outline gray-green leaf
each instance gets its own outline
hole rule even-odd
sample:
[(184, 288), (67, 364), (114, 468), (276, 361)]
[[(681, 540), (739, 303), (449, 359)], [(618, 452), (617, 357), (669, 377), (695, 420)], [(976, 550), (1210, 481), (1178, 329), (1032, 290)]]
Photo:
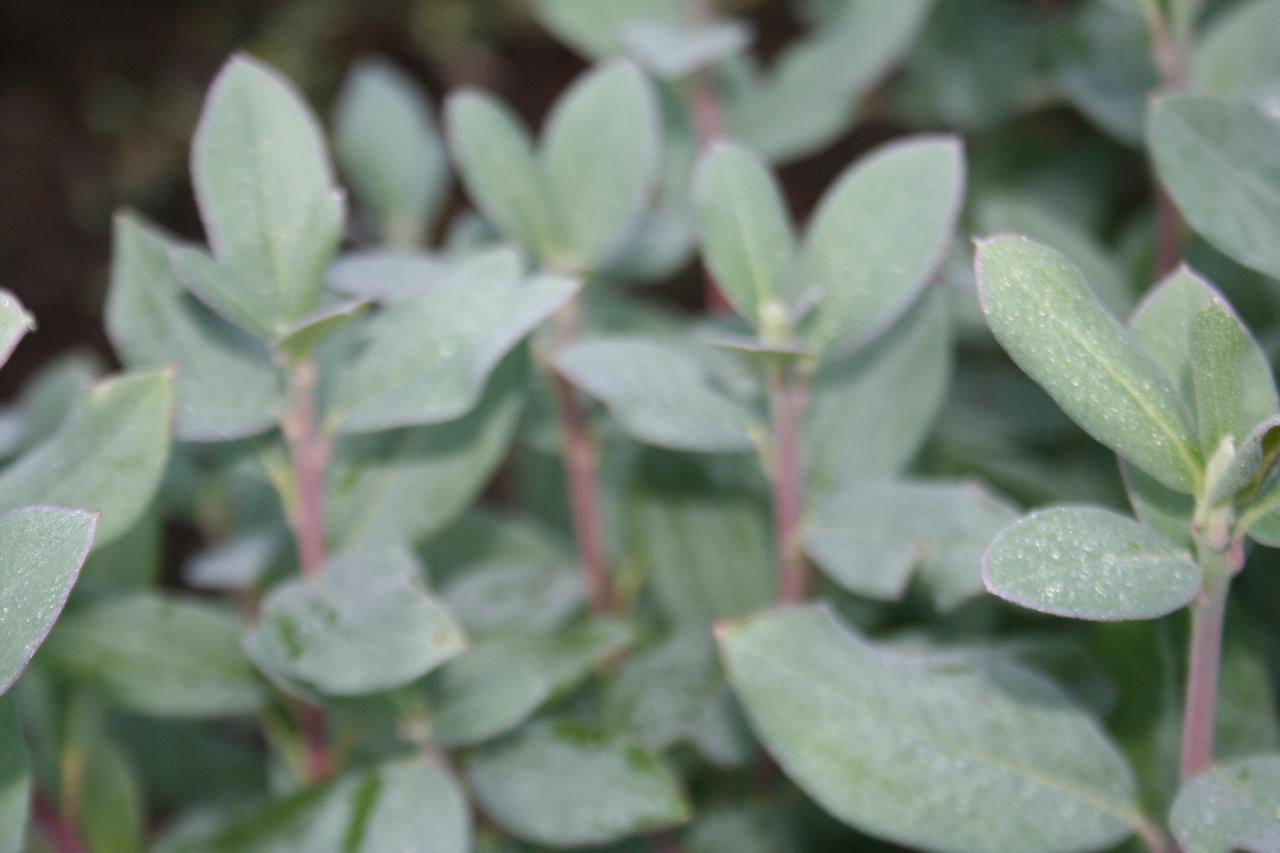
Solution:
[(1109, 315), (1086, 286), (1078, 271), (1057, 252), (1020, 237), (1002, 236), (978, 244), (977, 274), (984, 314), (994, 335), (1016, 363), (1052, 396), (1061, 408), (1085, 431), (1165, 485), (1179, 491), (1194, 492), (1202, 475), (1197, 443), (1177, 393), (1132, 336)]
[(0, 699), (0, 848), (15, 851), (22, 849), (31, 801), (31, 781), (26, 742), (12, 699)]
[(0, 366), (5, 363), (18, 343), (26, 334), (35, 329), (35, 320), (25, 309), (16, 297), (9, 291), (0, 289)]
[(1186, 853), (1231, 853), (1236, 850), (1265, 851), (1280, 849), (1280, 755), (1259, 755), (1215, 766), (1188, 782), (1179, 793), (1171, 812), (1170, 821), (1178, 842)]
[(1106, 848), (1124, 838), (1139, 821), (1133, 773), (1098, 724), (1049, 681), (1015, 664), (880, 650), (843, 628), (827, 608), (810, 606), (770, 612), (721, 627), (718, 634), (731, 681), (757, 734), (788, 776), (830, 813), (859, 829), (901, 844), (940, 851), (983, 851), (987, 853), (1030, 853)]
[(466, 776), (480, 807), (496, 822), (519, 839), (555, 846), (578, 846), (614, 842), (631, 835), (678, 825), (688, 820), (691, 811), (674, 773), (652, 754), (623, 738), (566, 721), (535, 725), (467, 757)]
[(60, 614), (89, 551), (97, 518), (89, 513), (46, 506), (32, 506), (0, 514), (0, 601), (4, 602), (0, 625), (0, 695), (5, 694), (22, 672)]
[(1035, 512), (1000, 533), (991, 544), (984, 561), (983, 577), (990, 592), (1021, 606), (1055, 615), (1100, 621), (1157, 618), (1189, 604), (1201, 590), (1202, 574), (1185, 549), (1171, 542), (1161, 534), (1126, 517), (1101, 508), (1063, 506)]

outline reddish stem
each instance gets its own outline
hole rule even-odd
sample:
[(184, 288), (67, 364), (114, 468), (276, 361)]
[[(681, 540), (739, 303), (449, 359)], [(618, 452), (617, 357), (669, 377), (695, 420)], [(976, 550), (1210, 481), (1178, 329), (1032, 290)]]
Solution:
[[(615, 607), (599, 509), (600, 499), (597, 488), (595, 455), (586, 422), (573, 385), (560, 374), (553, 374), (552, 379), (556, 393), (558, 414), (561, 428), (571, 515), (588, 599), (592, 612), (599, 614), (612, 613)], [(559, 345), (566, 345), (576, 333), (576, 305), (570, 304), (557, 315), (557, 336)]]
[(1211, 763), (1221, 643), (1229, 576), (1206, 566), (1204, 591), (1191, 607), (1192, 622), (1181, 747), (1180, 779), (1186, 782), (1208, 769)]
[(84, 850), (74, 826), (70, 820), (59, 813), (41, 792), (36, 792), (32, 800), (32, 812), (33, 820), (52, 848), (57, 853), (80, 853)]
[[(322, 569), (326, 553), (323, 502), (324, 474), (328, 456), (328, 445), (316, 430), (314, 403), (316, 375), (313, 363), (308, 360), (295, 365), (289, 374), (287, 394), (288, 409), (282, 428), (288, 451), (294, 478), (294, 490), (288, 513), (299, 557), (300, 573), (305, 577), (316, 577)], [(305, 772), (308, 783), (317, 784), (330, 777), (333, 768), (326, 737), (325, 714), (322, 707), (304, 704), (301, 713), (306, 762)]]
[[(713, 68), (706, 67), (698, 70), (694, 75), (691, 108), (691, 118), (698, 149), (703, 151), (722, 134), (722, 116)], [(725, 313), (733, 310), (709, 272), (704, 268), (703, 283), (706, 308), (713, 313)], [(715, 20), (714, 0), (690, 0), (690, 21), (696, 27), (710, 26)]]
[[(1152, 47), (1153, 58), (1161, 77), (1164, 89), (1169, 92), (1179, 92), (1185, 89), (1187, 80), (1187, 65), (1190, 41), (1188, 32), (1174, 32), (1157, 5), (1148, 3), (1145, 14)], [(1157, 274), (1162, 277), (1176, 268), (1182, 257), (1184, 232), (1179, 212), (1163, 186), (1157, 181), (1155, 189), (1156, 223), (1155, 261)]]
[(802, 552), (800, 537), (802, 502), (800, 443), (800, 431), (808, 392), (802, 382), (778, 369), (771, 376), (770, 404), (773, 433), (772, 474), (776, 560), (778, 571), (778, 602), (788, 604), (802, 601), (808, 593), (809, 569)]

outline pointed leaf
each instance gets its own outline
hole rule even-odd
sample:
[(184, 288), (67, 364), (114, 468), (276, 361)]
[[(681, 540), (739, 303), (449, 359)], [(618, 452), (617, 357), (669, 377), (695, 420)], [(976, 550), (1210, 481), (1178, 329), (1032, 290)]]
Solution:
[(1126, 763), (1098, 725), (1053, 684), (1013, 663), (879, 650), (841, 626), (827, 608), (813, 606), (774, 611), (719, 627), (718, 636), (730, 679), (758, 736), (786, 774), (833, 816), (861, 830), (899, 844), (933, 850), (1020, 853), (1108, 848), (1123, 839), (1139, 820), (1134, 779)]
[(271, 661), (271, 669), (328, 695), (343, 696), (377, 692), (408, 684), (462, 652), (467, 643), (449, 613), (423, 589), (420, 567), (411, 552), (400, 546), (384, 544), (330, 558), (317, 577), (293, 579), (274, 587), (265, 598), (250, 642)]
[(362, 332), (366, 345), (356, 358), (345, 365), (336, 376), (328, 418), (342, 433), (365, 433), (413, 425), (440, 423), (463, 416), (478, 403), (489, 375), (516, 344), (573, 297), (580, 286), (576, 280), (543, 275), (524, 280), (509, 276), (478, 276), (429, 290), (420, 296), (399, 303), (371, 319)]
[(173, 413), (173, 381), (170, 373), (127, 374), (99, 384), (79, 406), (60, 431), (0, 473), (0, 506), (8, 508), (42, 502), (100, 513), (94, 545), (100, 548), (127, 532), (150, 505), (166, 465), (170, 444), (170, 425)]
[(625, 739), (565, 721), (536, 725), (467, 757), (466, 777), (481, 809), (503, 828), (520, 839), (555, 846), (575, 846), (610, 843), (631, 835), (681, 824), (689, 819), (690, 809), (674, 773), (657, 758)]
[(1176, 96), (1158, 102), (1150, 112), (1147, 133), (1158, 175), (1190, 226), (1234, 260), (1273, 277), (1280, 277), (1280, 246), (1274, 238), (1280, 231), (1280, 117), (1245, 102), (1205, 96)]
[(1187, 853), (1230, 853), (1238, 849), (1257, 851), (1280, 849), (1280, 755), (1260, 755), (1214, 766), (1185, 784), (1174, 803), (1170, 819), (1177, 841)]
[(752, 35), (750, 28), (737, 20), (723, 20), (714, 23), (694, 26), (639, 22), (625, 26), (621, 33), (621, 40), (627, 52), (648, 71), (663, 79), (676, 80), (702, 68), (710, 66), (742, 52), (750, 45)]
[(798, 277), (799, 293), (816, 295), (818, 303), (808, 336), (816, 348), (849, 351), (900, 317), (938, 268), (951, 241), (964, 189), (964, 157), (959, 141), (948, 137), (920, 137), (879, 147), (848, 169), (825, 195), (807, 230), (801, 255)]
[(1023, 238), (1003, 236), (978, 244), (977, 273), (984, 314), (998, 341), (1022, 369), (1052, 396), (1061, 408), (1089, 434), (1168, 487), (1185, 492), (1194, 491), (1201, 475), (1196, 443), (1179, 398), (1162, 373), (1128, 333), (1101, 306), (1071, 264), (1057, 252)]
[(448, 188), (449, 170), (445, 149), (427, 100), (406, 74), (382, 58), (369, 58), (358, 61), (351, 69), (337, 97), (334, 118), (334, 153), (358, 200), (372, 211), (385, 242), (408, 247), (422, 241), (439, 213)]
[[(1261, 350), (1229, 308), (1223, 303), (1215, 300), (1198, 312), (1191, 325), (1190, 346), (1192, 388), (1202, 451), (1210, 459), (1224, 438), (1230, 438), (1238, 446), (1243, 444), (1250, 431), (1264, 419), (1280, 413), (1274, 381)], [(1257, 380), (1251, 385), (1246, 384), (1252, 376)]]
[(1102, 621), (1157, 618), (1187, 605), (1199, 594), (1202, 582), (1200, 570), (1185, 550), (1154, 530), (1108, 510), (1089, 507), (1056, 507), (1035, 512), (1000, 533), (992, 543), (985, 557), (982, 575), (990, 592), (1016, 604), (1053, 615)]
[(216, 441), (243, 438), (268, 430), (275, 422), (279, 396), (275, 373), (266, 347), (208, 310), (185, 291), (172, 268), (169, 255), (178, 245), (131, 213), (118, 215), (114, 221), (111, 280), (105, 311), (108, 336), (121, 360), (132, 369), (176, 368), (176, 393), (175, 436), (186, 441)]
[(575, 342), (555, 354), (555, 368), (575, 385), (604, 402), (624, 430), (639, 441), (666, 448), (706, 452), (748, 451), (752, 446), (748, 430), (750, 411), (718, 386), (707, 362), (711, 355), (674, 342), (634, 337), (615, 336)]
[(6, 290), (0, 289), (0, 366), (5, 363), (18, 343), (26, 334), (35, 329), (35, 320), (12, 293)]
[(555, 104), (545, 126), (539, 153), (549, 196), (564, 230), (564, 253), (550, 259), (557, 269), (597, 270), (616, 253), (634, 230), (659, 174), (660, 118), (654, 96), (640, 71), (630, 62), (616, 61), (597, 67), (577, 79)]
[(201, 601), (161, 593), (138, 593), (90, 604), (63, 619), (45, 646), (41, 660), (86, 686), (97, 690), (119, 707), (145, 714), (174, 717), (205, 717), (250, 714), (264, 706), (268, 697), (241, 648), (241, 622), (231, 610)]

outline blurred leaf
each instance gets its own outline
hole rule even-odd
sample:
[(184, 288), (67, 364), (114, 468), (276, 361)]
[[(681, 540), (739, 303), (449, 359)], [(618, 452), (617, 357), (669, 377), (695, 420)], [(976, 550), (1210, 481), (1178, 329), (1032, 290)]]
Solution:
[(21, 339), (36, 328), (35, 320), (26, 310), (19, 300), (8, 290), (0, 289), (0, 366), (6, 362)]
[(664, 448), (702, 452), (748, 451), (753, 447), (748, 430), (751, 412), (717, 385), (714, 370), (716, 355), (676, 341), (617, 336), (576, 341), (555, 354), (554, 367), (572, 383), (606, 404), (621, 427), (635, 439)]
[(100, 513), (93, 544), (100, 548), (127, 532), (150, 505), (166, 465), (170, 446), (169, 434), (173, 408), (173, 378), (167, 373), (126, 374), (95, 385), (62, 429), (0, 473), (0, 506), (11, 507), (40, 503), (74, 507)]
[(538, 723), (466, 757), (466, 777), (479, 805), (493, 820), (519, 838), (553, 846), (577, 846), (613, 842), (634, 834), (681, 824), (689, 819), (690, 809), (676, 777), (660, 760), (627, 740), (570, 722)]
[(420, 568), (408, 549), (385, 543), (329, 558), (315, 578), (293, 578), (274, 587), (263, 600), (257, 624), (246, 641), (269, 659), (271, 669), (329, 695), (345, 696), (377, 692), (410, 683), (463, 651), (467, 642), (449, 614), (423, 587)]
[(1168, 487), (1193, 493), (1201, 476), (1201, 465), (1186, 411), (1173, 388), (1138, 344), (1104, 309), (1085, 284), (1079, 272), (1062, 255), (1025, 238), (996, 237), (980, 244), (977, 259), (978, 281), (987, 322), (1000, 343), (1020, 367), (1049, 393), (1063, 410), (1090, 435)]
[(797, 244), (781, 188), (768, 168), (744, 148), (718, 142), (700, 161), (695, 187), (704, 261), (720, 292), (727, 298), (739, 315), (767, 336), (772, 332), (768, 324), (788, 323), (792, 289), (792, 272)]
[(246, 531), (192, 555), (183, 566), (183, 580), (195, 589), (246, 590), (259, 584), (282, 547), (285, 537), (282, 530), (273, 526), (267, 526)]
[(634, 641), (631, 629), (623, 622), (598, 619), (584, 622), (550, 636), (509, 635), (483, 639), (457, 659), (444, 666), (432, 679), (434, 690), (433, 734), (441, 744), (451, 747), (476, 744), (507, 732), (524, 722), (542, 705), (570, 691), (585, 679), (592, 668), (626, 649)]
[(119, 707), (161, 717), (212, 717), (254, 713), (263, 706), (267, 697), (241, 647), (242, 624), (233, 612), (221, 606), (163, 593), (135, 593), (82, 607), (64, 618), (48, 641), (40, 660), (83, 685), (95, 689)]
[(33, 506), (0, 513), (0, 601), (4, 602), (3, 617), (0, 621), (0, 695), (6, 693), (23, 671), (59, 616), (89, 552), (97, 519), (88, 513), (45, 506)]
[(343, 365), (335, 379), (326, 419), (342, 433), (366, 433), (407, 426), (446, 422), (463, 416), (480, 402), (486, 380), (507, 353), (537, 326), (574, 297), (579, 285), (575, 280), (539, 274), (527, 280), (503, 276), (479, 276), (429, 290), (373, 317), (361, 330), (365, 346), (354, 359)]
[(983, 577), (990, 592), (1021, 606), (1053, 615), (1102, 621), (1157, 618), (1187, 605), (1199, 594), (1202, 584), (1201, 571), (1188, 552), (1156, 531), (1108, 510), (1089, 507), (1057, 507), (1036, 511), (1002, 532), (991, 544), (984, 563)]
[(675, 25), (663, 22), (639, 22), (626, 25), (621, 32), (621, 41), (627, 52), (645, 69), (660, 78), (674, 80), (735, 55), (749, 47), (752, 35), (750, 29), (741, 21), (727, 20), (709, 24), (690, 26)]
[(799, 262), (799, 293), (816, 295), (815, 317), (805, 334), (819, 350), (850, 351), (887, 327), (907, 309), (940, 265), (952, 237), (964, 188), (964, 158), (958, 139), (947, 137), (918, 137), (881, 146), (846, 170), (826, 193), (807, 230)]
[(1191, 227), (1236, 261), (1274, 277), (1280, 277), (1280, 248), (1273, 236), (1280, 231), (1280, 118), (1248, 103), (1206, 96), (1176, 96), (1156, 103), (1148, 120), (1148, 140), (1159, 177)]
[(445, 202), (450, 177), (447, 156), (429, 104), (413, 80), (386, 60), (374, 57), (359, 60), (352, 66), (337, 97), (333, 120), (335, 155), (358, 200), (372, 211), (385, 243), (400, 246), (413, 246), (423, 241)]
[(874, 599), (901, 600), (914, 574), (940, 610), (949, 610), (983, 591), (981, 559), (993, 537), (1018, 517), (1016, 511), (975, 483), (904, 481), (900, 482), (868, 482), (836, 492), (818, 504), (804, 535), (804, 548), (822, 570), (848, 590)]
[(826, 608), (811, 606), (771, 612), (719, 628), (719, 639), (733, 684), (758, 735), (787, 775), (827, 810), (845, 822), (893, 842), (943, 851), (1022, 851), (1062, 849), (1063, 839), (1081, 849), (1100, 849), (1119, 842), (1140, 822), (1132, 773), (1098, 725), (1050, 682), (1018, 666), (1003, 662), (936, 660), (930, 656), (879, 650), (842, 627)]
[(470, 634), (542, 633), (556, 628), (584, 606), (585, 597), (580, 576), (570, 565), (549, 565), (536, 559), (525, 557), (470, 566), (442, 589), (442, 598)]
[(266, 347), (202, 306), (182, 288), (170, 263), (170, 250), (178, 244), (132, 214), (125, 213), (114, 220), (111, 279), (105, 310), (107, 333), (123, 363), (134, 369), (176, 368), (176, 394), (175, 435), (182, 441), (216, 441), (245, 438), (273, 427), (280, 402), (275, 371)]
[(59, 429), (101, 376), (103, 366), (93, 354), (71, 351), (48, 362), (24, 383), (17, 404), (20, 414), (22, 432), (19, 449), (24, 450), (36, 445)]
[(13, 700), (0, 698), (0, 846), (7, 850), (22, 850), (31, 798), (31, 776), (28, 764), (27, 748)]
[(337, 190), (320, 129), (301, 95), (281, 76), (256, 60), (237, 54), (222, 68), (210, 89), (193, 142), (192, 175), (198, 205), (212, 251), (221, 272), (213, 275), (207, 265), (189, 269), (188, 287), (224, 317), (261, 336), (270, 338), (315, 309), (326, 269), (341, 238), (345, 206), (342, 194)]
[(1271, 48), (1271, 35), (1280, 30), (1280, 3), (1275, 0), (1251, 0), (1238, 3), (1224, 10), (1210, 22), (1206, 32), (1197, 38), (1193, 48), (1190, 73), (1192, 89), (1198, 93), (1250, 99), (1273, 109), (1280, 100), (1280, 57)]
[(688, 14), (685, 0), (533, 0), (532, 8), (539, 22), (556, 37), (592, 60), (618, 53), (622, 47), (622, 38), (628, 29), (639, 24), (678, 26), (686, 21)]
[(1170, 819), (1178, 843), (1190, 853), (1230, 853), (1236, 849), (1267, 850), (1280, 847), (1280, 755), (1260, 755), (1214, 766), (1185, 785), (1174, 804)]
[(658, 175), (661, 121), (650, 86), (636, 66), (623, 60), (597, 66), (578, 78), (557, 100), (545, 122), (539, 154), (549, 196), (563, 227), (564, 251), (545, 259), (553, 269), (596, 270), (616, 254), (636, 227)]

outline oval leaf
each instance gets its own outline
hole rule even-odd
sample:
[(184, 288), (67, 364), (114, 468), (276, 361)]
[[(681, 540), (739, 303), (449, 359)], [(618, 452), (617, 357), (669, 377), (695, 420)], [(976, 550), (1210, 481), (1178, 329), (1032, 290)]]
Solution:
[(1201, 590), (1202, 574), (1187, 552), (1154, 530), (1108, 510), (1088, 507), (1055, 507), (1031, 514), (997, 535), (984, 558), (983, 575), (988, 591), (1016, 604), (1053, 615), (1101, 621), (1157, 618), (1189, 604)]
[(1265, 851), (1280, 849), (1280, 756), (1269, 755), (1250, 757), (1215, 766), (1184, 785), (1173, 805), (1170, 820), (1177, 841), (1187, 853), (1231, 853), (1236, 850)]

